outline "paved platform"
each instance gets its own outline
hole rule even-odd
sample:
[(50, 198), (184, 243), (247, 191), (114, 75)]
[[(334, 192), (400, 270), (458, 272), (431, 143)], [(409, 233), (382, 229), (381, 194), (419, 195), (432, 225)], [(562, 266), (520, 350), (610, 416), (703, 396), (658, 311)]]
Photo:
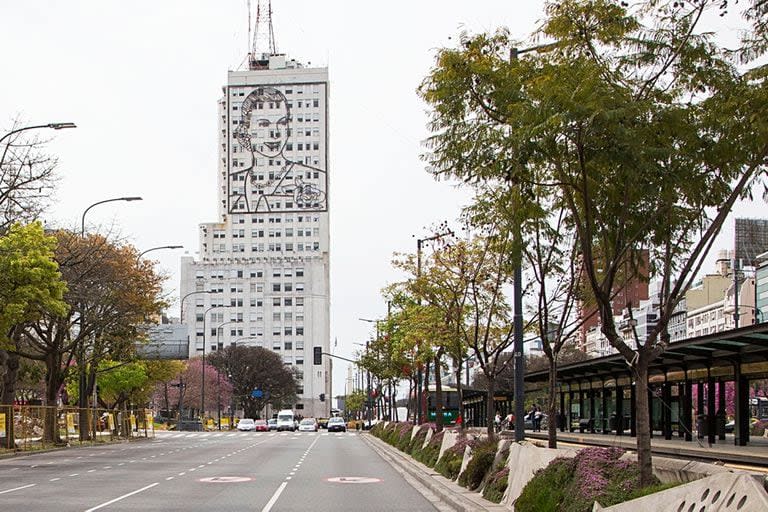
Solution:
[[(760, 437), (751, 437), (747, 446), (735, 446), (733, 434), (726, 434), (726, 440), (718, 440), (713, 444), (709, 444), (706, 437), (700, 440), (694, 437), (693, 441), (686, 441), (681, 437), (673, 436), (672, 440), (667, 440), (660, 436), (656, 435), (651, 439), (652, 452), (660, 455), (709, 462), (722, 462), (731, 465), (745, 465), (757, 468), (763, 468), (768, 473), (768, 438)], [(621, 436), (598, 433), (562, 432), (558, 430), (557, 435), (558, 443), (569, 443), (602, 446), (615, 446), (630, 450), (636, 450), (636, 438), (626, 435)], [(526, 439), (534, 441), (548, 441), (547, 432), (526, 432)], [(514, 431), (504, 431), (503, 436), (508, 437), (514, 437)]]

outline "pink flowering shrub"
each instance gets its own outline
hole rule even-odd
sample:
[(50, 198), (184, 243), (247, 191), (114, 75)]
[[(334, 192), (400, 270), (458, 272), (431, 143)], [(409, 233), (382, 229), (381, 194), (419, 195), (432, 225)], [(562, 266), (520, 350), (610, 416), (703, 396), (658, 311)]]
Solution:
[(591, 447), (582, 450), (572, 459), (556, 458), (545, 468), (537, 472), (534, 477), (526, 486), (515, 504), (516, 511), (523, 512), (539, 511), (586, 512), (591, 511), (595, 500), (605, 507), (629, 500), (642, 492), (639, 483), (639, 470), (637, 462), (619, 459), (624, 452), (621, 448), (603, 448)]

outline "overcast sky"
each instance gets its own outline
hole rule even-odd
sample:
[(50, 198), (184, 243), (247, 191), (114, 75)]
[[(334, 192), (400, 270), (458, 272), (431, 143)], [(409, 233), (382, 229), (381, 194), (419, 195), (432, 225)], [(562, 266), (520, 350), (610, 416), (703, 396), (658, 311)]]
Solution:
[[(217, 102), (229, 70), (239, 69), (249, 48), (246, 0), (135, 0), (131, 2), (97, 0), (41, 1), (4, 2), (0, 10), (0, 46), (3, 56), (0, 90), (0, 134), (18, 114), (25, 124), (72, 121), (78, 129), (40, 134), (55, 135), (49, 149), (60, 158), (61, 181), (56, 203), (45, 220), (52, 224), (78, 227), (84, 208), (97, 201), (118, 196), (143, 196), (142, 202), (104, 204), (88, 212), (87, 223), (99, 231), (117, 230), (140, 250), (162, 245), (181, 244), (185, 250), (152, 252), (159, 269), (171, 275), (165, 290), (177, 300), (170, 313), (178, 316), (179, 258), (183, 253), (197, 254), (199, 223), (216, 221)], [(381, 318), (387, 311), (379, 290), (399, 277), (389, 265), (393, 252), (415, 252), (415, 236), (428, 235), (430, 225), (455, 220), (468, 195), (448, 183), (437, 183), (425, 172), (420, 156), (427, 133), (425, 107), (414, 92), (433, 64), (437, 47), (453, 46), (460, 31), (480, 32), (508, 25), (514, 37), (524, 40), (542, 17), (543, 1), (392, 0), (384, 2), (273, 0), (273, 21), (277, 50), (312, 66), (328, 66), (331, 84), (330, 109), (331, 340), (338, 339), (337, 353), (349, 357), (372, 332), (372, 326), (357, 318)], [(343, 366), (336, 361), (333, 393), (343, 393)], [(741, 206), (741, 215), (761, 216), (764, 204)]]

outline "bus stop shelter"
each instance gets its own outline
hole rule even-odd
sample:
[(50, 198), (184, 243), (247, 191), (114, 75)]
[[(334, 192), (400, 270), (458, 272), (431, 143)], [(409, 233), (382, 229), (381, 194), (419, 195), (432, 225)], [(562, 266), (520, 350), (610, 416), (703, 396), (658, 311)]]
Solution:
[[(706, 438), (710, 444), (726, 440), (725, 431), (733, 429), (735, 445), (744, 446), (750, 441), (750, 382), (768, 378), (768, 322), (670, 343), (662, 355), (649, 365), (649, 406), (651, 415), (652, 435), (660, 435), (667, 439), (677, 435), (691, 442), (695, 431), (698, 438)], [(634, 370), (621, 355), (617, 354), (558, 367), (558, 427), (563, 430), (634, 436), (636, 432), (635, 410), (636, 394)], [(526, 388), (533, 389), (547, 387), (548, 371), (544, 370), (525, 374)], [(726, 411), (726, 399), (733, 395), (734, 421), (728, 425)], [(759, 408), (752, 413), (759, 418), (768, 414)]]

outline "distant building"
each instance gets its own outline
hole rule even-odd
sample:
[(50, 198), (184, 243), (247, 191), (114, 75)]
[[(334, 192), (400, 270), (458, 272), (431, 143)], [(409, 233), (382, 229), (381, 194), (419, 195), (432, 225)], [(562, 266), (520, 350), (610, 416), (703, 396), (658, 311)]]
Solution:
[(756, 257), (756, 285), (755, 289), (756, 295), (756, 319), (757, 323), (768, 322), (768, 252), (764, 252)]
[[(636, 308), (640, 302), (649, 298), (648, 281), (633, 276), (628, 264), (623, 275), (632, 276), (624, 280), (617, 278), (613, 293), (613, 298), (611, 302), (614, 316), (620, 316), (628, 304)], [(579, 317), (585, 319), (580, 330), (580, 348), (588, 353), (593, 353), (597, 349), (594, 329), (599, 330), (600, 319), (593, 302), (586, 301), (579, 303)], [(641, 261), (640, 268), (646, 268), (649, 257), (648, 251), (641, 251), (638, 256)], [(587, 335), (592, 332), (591, 346), (588, 346)]]
[(330, 353), (329, 278), (328, 119), (329, 82), (327, 68), (309, 68), (283, 54), (269, 53), (249, 60), (249, 70), (229, 72), (218, 107), (218, 160), (216, 197), (218, 220), (199, 225), (199, 258), (182, 257), (181, 297), (194, 292), (182, 306), (190, 340), (189, 356), (212, 352), (233, 344), (264, 347), (280, 355), (285, 365), (299, 369), (298, 401), (292, 408), (303, 416), (328, 417), (330, 401), (320, 402), (319, 395), (331, 396), (331, 361), (327, 356), (314, 365), (313, 348)]

